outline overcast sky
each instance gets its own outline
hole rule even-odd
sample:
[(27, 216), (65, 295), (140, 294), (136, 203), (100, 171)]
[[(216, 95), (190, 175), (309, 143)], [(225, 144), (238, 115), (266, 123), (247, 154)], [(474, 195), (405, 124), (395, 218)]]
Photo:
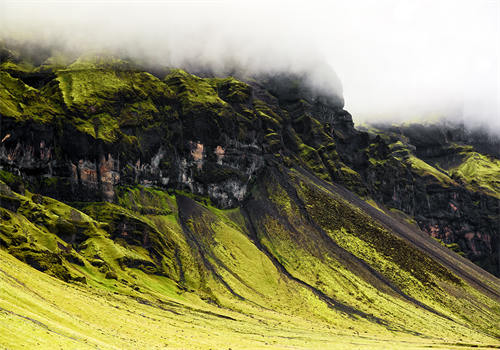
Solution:
[(342, 82), (346, 107), (357, 120), (389, 119), (397, 121), (442, 115), (475, 123), (485, 123), (500, 132), (500, 0), (400, 0), (276, 1), (128, 1), (68, 0), (53, 1), (0, 0), (0, 33), (7, 36), (20, 35), (38, 40), (62, 40), (73, 48), (124, 49), (133, 54), (163, 64), (181, 64), (187, 60), (202, 62), (220, 68), (234, 61), (253, 70), (291, 69), (296, 70), (308, 69), (317, 83), (325, 88), (332, 88), (322, 63), (327, 62), (336, 71)]

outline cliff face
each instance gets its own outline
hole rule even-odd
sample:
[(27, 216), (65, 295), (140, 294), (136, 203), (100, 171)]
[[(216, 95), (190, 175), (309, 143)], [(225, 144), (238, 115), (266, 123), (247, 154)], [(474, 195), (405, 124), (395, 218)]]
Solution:
[(160, 79), (124, 61), (116, 59), (81, 58), (69, 65), (61, 67), (47, 63), (34, 67), (26, 62), (7, 58), (2, 64), (1, 78), (2, 90), (2, 137), (0, 159), (4, 170), (20, 176), (29, 183), (33, 191), (67, 201), (116, 200), (115, 186), (141, 184), (181, 190), (209, 198), (220, 208), (236, 207), (243, 201), (260, 170), (274, 160), (286, 165), (300, 164), (307, 167), (322, 179), (338, 182), (363, 196), (410, 215), (424, 231), (461, 251), (470, 259), (494, 274), (499, 275), (498, 242), (498, 203), (499, 193), (498, 140), (452, 126), (432, 126), (380, 127), (359, 131), (355, 129), (350, 114), (342, 109), (344, 101), (336, 96), (320, 96), (305, 84), (303, 77), (282, 74), (249, 79), (247, 83), (231, 78), (200, 78), (180, 70), (173, 70)]
[[(368, 323), (374, 333), (391, 331), (440, 337), (443, 331), (456, 341), (456, 327), (474, 341), (498, 336), (498, 313), (498, 280), (442, 245), (455, 249), (493, 273), (498, 274), (498, 154), (485, 155), (489, 142), (478, 144), (453, 130), (425, 127), (356, 129), (340, 97), (320, 95), (303, 84), (302, 77), (290, 75), (263, 76), (244, 79), (199, 77), (176, 68), (159, 77), (119, 59), (83, 58), (60, 66), (49, 60), (36, 64), (5, 53), (0, 66), (0, 216), (0, 246), (21, 261), (60, 279), (115, 291), (157, 307), (196, 300), (202, 309), (215, 305), (235, 313), (272, 312), (322, 323), (339, 322), (339, 328), (358, 329)], [(443, 242), (436, 242), (420, 231), (415, 225)]]
[[(258, 83), (247, 84), (233, 79), (199, 78), (180, 70), (174, 70), (161, 80), (145, 72), (138, 72), (119, 61), (105, 62), (77, 61), (70, 66), (53, 73), (50, 68), (42, 68), (44, 73), (21, 73), (15, 65), (6, 63), (2, 83), (6, 93), (2, 111), (4, 136), (0, 156), (4, 165), (20, 171), (37, 190), (60, 198), (77, 200), (102, 199), (112, 201), (114, 197), (113, 187), (118, 184), (146, 184), (188, 190), (195, 194), (208, 196), (221, 207), (233, 207), (244, 198), (249, 183), (263, 165), (266, 156), (280, 157), (284, 131), (289, 131), (297, 147), (303, 143), (290, 125), (291, 120), (287, 112), (281, 109), (277, 98)], [(341, 106), (320, 104), (313, 100), (299, 101), (295, 92), (286, 91), (287, 97), (293, 99), (302, 114), (320, 107), (329, 118), (336, 119), (336, 114), (343, 113)], [(53, 79), (49, 81), (32, 77), (41, 74), (50, 75)], [(23, 81), (36, 85), (45, 84), (36, 90)], [(270, 78), (264, 82), (277, 87)]]
[(370, 196), (392, 208), (400, 210), (415, 219), (420, 228), (432, 236), (439, 239), (456, 251), (461, 252), (473, 261), (494, 274), (499, 275), (499, 234), (500, 162), (498, 158), (498, 139), (478, 131), (468, 131), (463, 126), (427, 125), (415, 124), (395, 127), (379, 126), (370, 130), (382, 137), (386, 156), (381, 159), (370, 159), (370, 165), (364, 176), (370, 189)]

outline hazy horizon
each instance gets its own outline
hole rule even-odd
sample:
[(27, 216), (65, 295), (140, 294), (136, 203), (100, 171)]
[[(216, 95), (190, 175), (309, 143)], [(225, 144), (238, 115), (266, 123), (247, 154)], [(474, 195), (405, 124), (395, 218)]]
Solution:
[(500, 43), (500, 1), (493, 0), (463, 1), (441, 0), (434, 1), (382, 0), (319, 2), (286, 2), (172, 1), (76, 1), (22, 1), (0, 0), (0, 36), (34, 40), (41, 43), (61, 43), (68, 49), (96, 49), (117, 50), (158, 64), (181, 65), (194, 61), (220, 71), (234, 63), (253, 71), (266, 72), (278, 70), (306, 71), (318, 87), (326, 90), (342, 90), (327, 66), (334, 68), (342, 83), (346, 108), (357, 121), (401, 121), (436, 118), (441, 116), (471, 125), (485, 125), (491, 130), (500, 132)]

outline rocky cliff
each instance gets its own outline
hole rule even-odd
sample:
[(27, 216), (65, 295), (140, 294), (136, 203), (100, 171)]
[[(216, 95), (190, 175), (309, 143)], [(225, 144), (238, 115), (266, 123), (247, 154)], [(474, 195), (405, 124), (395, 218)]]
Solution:
[(208, 198), (221, 208), (237, 207), (246, 196), (250, 185), (262, 168), (272, 160), (290, 166), (301, 163), (323, 179), (341, 183), (360, 195), (404, 212), (416, 220), (421, 229), (449, 244), (453, 244), (469, 258), (498, 276), (498, 232), (498, 140), (471, 135), (457, 127), (411, 125), (404, 127), (382, 127), (361, 131), (355, 130), (350, 114), (343, 109), (343, 101), (333, 96), (321, 96), (306, 87), (300, 76), (265, 76), (245, 82), (232, 78), (200, 78), (180, 70), (172, 70), (163, 77), (156, 77), (123, 60), (111, 59), (81, 58), (63, 68), (48, 64), (28, 68), (26, 62), (7, 59), (2, 65), (2, 139), (0, 154), (3, 169), (23, 178), (33, 191), (68, 201), (104, 200), (112, 202), (116, 200), (115, 187), (119, 185), (143, 185), (182, 190)]
[(468, 130), (463, 126), (436, 123), (432, 125), (411, 124), (402, 126), (394, 126), (380, 125), (367, 131), (381, 136), (382, 144), (386, 145), (385, 156), (380, 159), (370, 158), (370, 166), (364, 176), (367, 182), (371, 197), (391, 207), (402, 211), (414, 219), (420, 228), (497, 276), (500, 272), (499, 263), (500, 184), (499, 180), (500, 164), (498, 151), (500, 143), (499, 138), (480, 130)]

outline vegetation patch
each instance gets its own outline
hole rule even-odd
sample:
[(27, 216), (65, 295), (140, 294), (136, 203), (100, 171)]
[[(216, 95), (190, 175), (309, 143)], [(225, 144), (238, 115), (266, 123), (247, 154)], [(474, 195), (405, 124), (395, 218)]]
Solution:
[(496, 159), (474, 152), (469, 152), (466, 156), (463, 162), (458, 166), (456, 168), (450, 169), (451, 174), (467, 184), (468, 187), (476, 191), (483, 191), (500, 199), (500, 160)]

